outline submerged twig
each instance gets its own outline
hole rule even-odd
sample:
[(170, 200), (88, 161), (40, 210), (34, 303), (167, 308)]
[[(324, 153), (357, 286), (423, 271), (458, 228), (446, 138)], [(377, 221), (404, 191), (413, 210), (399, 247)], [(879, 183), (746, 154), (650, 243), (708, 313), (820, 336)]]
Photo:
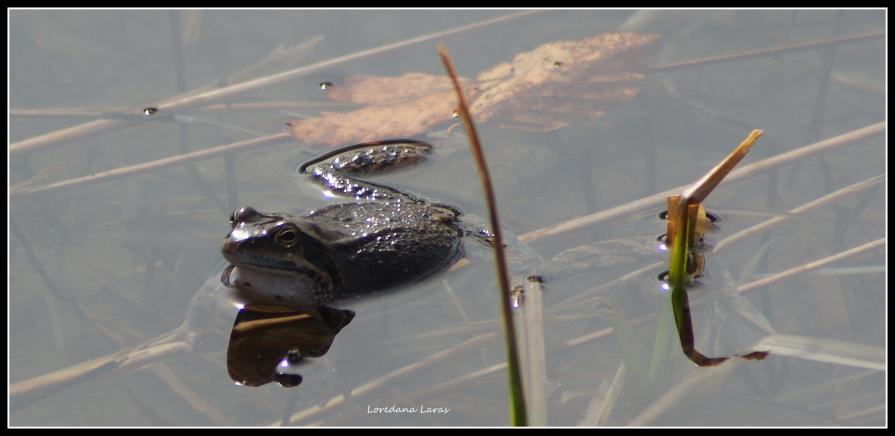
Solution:
[[(749, 283), (741, 285), (737, 288), (737, 292), (743, 294), (753, 290), (800, 274), (809, 272), (822, 267), (832, 262), (869, 251), (870, 250), (884, 245), (886, 240), (884, 237), (876, 240), (850, 249), (844, 250), (828, 257), (800, 265), (781, 272), (764, 277)], [(613, 328), (608, 327), (603, 329), (566, 341), (566, 345), (572, 347), (578, 346), (588, 342), (608, 336), (613, 333)], [(656, 315), (652, 314), (634, 320), (633, 322), (641, 322)], [(661, 262), (657, 262), (651, 267), (655, 268), (661, 265)], [(642, 268), (639, 272), (646, 268)]]
[[(343, 394), (335, 396), (324, 402), (293, 414), (287, 423), (290, 425), (294, 425), (301, 421), (342, 404), (349, 399), (358, 399), (393, 381), (453, 356), (457, 355), (462, 351), (480, 346), (495, 338), (496, 334), (490, 333), (474, 337), (450, 348), (426, 357), (421, 360), (374, 378), (368, 382), (351, 390), (347, 395)], [(279, 420), (270, 425), (280, 425)]]
[(270, 135), (199, 150), (175, 156), (106, 171), (87, 176), (70, 179), (31, 189), (11, 191), (9, 196), (14, 197), (24, 194), (43, 192), (73, 187), (123, 176), (141, 173), (156, 169), (191, 161), (206, 159), (237, 150), (286, 142), (293, 140), (286, 132)]
[[(887, 123), (883, 121), (813, 143), (740, 168), (732, 172), (723, 182), (727, 183), (746, 178), (758, 172), (784, 165), (812, 155), (883, 134)], [(659, 205), (669, 196), (686, 189), (689, 185), (674, 188), (595, 213), (521, 235), (519, 239), (525, 242), (566, 233), (574, 230), (578, 230), (588, 226)]]
[(596, 426), (605, 425), (609, 415), (616, 404), (619, 396), (625, 384), (626, 375), (626, 371), (624, 363), (620, 363), (613, 377), (602, 382), (598, 391), (588, 404), (585, 415), (579, 423), (579, 425), (586, 426)]
[[(827, 97), (833, 65), (835, 46), (828, 46), (822, 52), (820, 74), (819, 80), (817, 86), (818, 90), (814, 100), (814, 106), (808, 123), (804, 130), (804, 141), (814, 141), (820, 136), (820, 132), (824, 117)], [(822, 171), (825, 190), (830, 190), (832, 182), (829, 165), (823, 156), (819, 156)], [(844, 11), (840, 10), (836, 12), (833, 25), (833, 36), (837, 37), (840, 31), (844, 15)], [(802, 162), (799, 162), (787, 178), (786, 185), (791, 187), (796, 175), (800, 172)]]
[[(10, 408), (14, 409), (22, 407), (59, 392), (68, 387), (93, 378), (102, 374), (120, 373), (143, 367), (157, 361), (168, 358), (173, 354), (189, 350), (192, 346), (185, 341), (180, 340), (173, 342), (164, 342), (148, 348), (140, 348), (133, 350), (128, 350), (95, 359), (51, 373), (13, 384), (9, 389)], [(169, 337), (172, 333), (168, 333), (157, 338)]]
[(426, 388), (415, 395), (415, 399), (423, 399), (435, 397), (442, 394), (446, 391), (452, 389), (461, 389), (464, 384), (472, 382), (480, 383), (482, 378), (498, 373), (506, 369), (506, 363), (502, 362), (477, 370), (473, 371), (463, 375), (455, 377), (439, 384)]
[[(16, 383), (10, 386), (10, 401), (13, 408), (18, 408), (54, 394), (82, 381), (98, 376), (117, 374), (130, 369), (140, 368), (170, 357), (174, 354), (189, 349), (190, 345), (178, 339), (180, 331), (175, 330), (150, 341), (153, 345), (147, 348), (141, 347), (95, 359), (25, 381)], [(885, 239), (883, 238), (810, 263), (809, 269), (802, 266), (793, 268), (782, 274), (760, 279), (740, 286), (737, 292), (744, 293), (754, 289), (803, 272), (808, 272), (834, 261), (859, 254), (884, 245)], [(388, 381), (414, 371), (474, 346), (484, 345), (497, 338), (495, 334), (482, 334), (445, 351), (425, 358), (422, 365), (412, 364), (387, 375)], [(320, 406), (316, 406), (292, 416), (291, 424), (343, 403), (347, 399), (339, 396), (332, 399)], [(593, 340), (613, 335), (614, 328), (608, 327), (595, 332), (566, 341), (565, 346), (573, 348)], [(352, 397), (369, 392), (374, 386), (365, 385), (352, 390)], [(655, 315), (648, 315), (631, 321), (637, 325)], [(651, 269), (659, 267), (662, 262), (656, 262)]]
[(843, 188), (797, 207), (784, 214), (767, 220), (759, 224), (740, 231), (729, 236), (714, 245), (712, 251), (717, 252), (728, 245), (738, 241), (749, 236), (769, 230), (780, 225), (794, 217), (807, 212), (821, 206), (829, 204), (882, 183), (883, 176), (879, 175)]
[[(179, 17), (180, 12), (172, 9), (168, 14), (171, 30), (171, 52), (173, 59), (175, 82), (175, 92), (181, 94), (186, 91), (186, 72), (184, 61), (180, 21)], [(207, 198), (218, 207), (218, 209), (225, 213), (233, 209), (228, 207), (219, 199), (210, 183), (202, 177), (200, 171), (193, 162), (186, 162), (185, 168), (193, 184), (203, 191), (203, 196)], [(189, 130), (185, 124), (180, 123), (177, 127), (179, 139), (180, 152), (185, 153), (190, 149)]]
[(878, 32), (868, 34), (837, 38), (792, 45), (768, 49), (757, 50), (743, 53), (691, 60), (655, 66), (650, 69), (653, 72), (665, 72), (689, 68), (697, 66), (716, 64), (767, 56), (772, 55), (778, 55), (800, 51), (866, 41), (883, 38), (886, 33)]
[(753, 347), (771, 350), (776, 355), (781, 355), (816, 361), (869, 369), (880, 371), (886, 371), (884, 348), (831, 339), (794, 335), (773, 334), (762, 339)]
[[(307, 66), (297, 68), (193, 95), (174, 97), (153, 106), (164, 111), (190, 108), (215, 102), (247, 92), (274, 85), (345, 62), (363, 58), (458, 33), (462, 33), (473, 29), (534, 14), (539, 11), (521, 11), (411, 38), (333, 58)], [(99, 120), (41, 135), (11, 144), (9, 150), (11, 155), (42, 149), (61, 142), (83, 138), (91, 135), (132, 126), (138, 123), (122, 121)]]
[[(877, 176), (849, 186), (806, 203), (793, 209), (786, 216), (776, 217), (742, 230), (722, 240), (715, 245), (712, 252), (717, 254), (730, 246), (735, 242), (739, 242), (746, 236), (769, 230), (786, 222), (789, 218), (808, 211), (825, 204), (843, 199), (847, 196), (876, 185), (881, 182), (881, 176)], [(661, 266), (662, 262), (655, 262), (616, 278), (588, 291), (579, 294), (553, 306), (550, 312), (576, 306), (586, 301), (588, 297), (624, 283), (650, 271), (654, 271)], [(580, 340), (588, 338), (584, 337), (570, 341), (570, 345), (575, 344)]]
[(738, 292), (743, 293), (778, 281), (799, 274), (811, 271), (818, 268), (841, 259), (868, 251), (875, 248), (883, 246), (886, 242), (886, 238), (882, 238), (848, 249), (827, 257), (800, 265), (751, 282), (738, 287)]
[(666, 392), (658, 398), (649, 406), (644, 409), (627, 424), (634, 426), (645, 426), (660, 416), (667, 410), (674, 405), (687, 393), (694, 389), (697, 389), (705, 385), (710, 379), (722, 378), (726, 377), (737, 365), (737, 362), (725, 365), (715, 371), (693, 372), (690, 377)]

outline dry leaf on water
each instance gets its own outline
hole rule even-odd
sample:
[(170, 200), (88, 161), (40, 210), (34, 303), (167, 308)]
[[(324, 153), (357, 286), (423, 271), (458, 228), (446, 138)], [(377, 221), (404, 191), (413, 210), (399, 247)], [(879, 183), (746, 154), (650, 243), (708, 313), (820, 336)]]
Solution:
[(492, 120), (511, 125), (528, 126), (526, 130), (548, 131), (567, 126), (574, 122), (600, 117), (610, 105), (630, 100), (637, 92), (636, 84), (643, 78), (652, 54), (658, 46), (658, 36), (651, 34), (621, 33), (607, 33), (579, 41), (565, 41), (542, 45), (535, 50), (517, 55), (511, 63), (500, 64), (478, 75), (480, 94), (472, 100), (470, 111), (480, 123)]
[[(329, 98), (333, 100), (360, 104), (375, 105), (384, 105), (417, 99), (435, 94), (454, 90), (449, 77), (443, 75), (437, 76), (429, 74), (416, 72), (411, 72), (395, 77), (388, 77), (357, 75), (348, 77), (345, 82), (333, 88), (329, 93)], [(461, 83), (465, 88), (470, 83), (468, 79), (461, 79)]]
[(364, 142), (386, 138), (414, 136), (450, 119), (455, 106), (455, 98), (452, 90), (441, 93), (405, 101), (382, 105), (370, 106), (356, 111), (336, 113), (332, 112), (324, 112), (320, 117), (292, 122), (290, 129), (293, 136), (308, 144), (333, 145)]
[[(614, 105), (630, 100), (637, 92), (636, 86), (643, 77), (658, 46), (658, 35), (625, 32), (604, 34), (578, 41), (564, 41), (545, 44), (531, 51), (519, 54), (510, 62), (500, 64), (479, 74), (475, 81), (463, 79), (464, 89), (471, 103), (471, 111), (477, 122), (495, 121), (501, 126), (543, 132), (565, 127), (581, 121), (598, 118)], [(396, 77), (353, 76), (330, 91), (331, 99), (370, 105), (357, 111), (340, 113), (324, 113), (321, 117), (293, 122), (290, 130), (294, 137), (308, 144), (335, 145), (392, 137), (413, 136), (451, 119), (456, 103), (447, 78), (439, 75), (412, 72)]]

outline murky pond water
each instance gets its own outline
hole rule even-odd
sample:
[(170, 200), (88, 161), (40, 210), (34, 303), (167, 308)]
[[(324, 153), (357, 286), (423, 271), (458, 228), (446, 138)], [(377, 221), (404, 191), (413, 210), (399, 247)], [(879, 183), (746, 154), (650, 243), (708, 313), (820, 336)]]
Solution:
[[(860, 426), (885, 424), (885, 269), (882, 245), (797, 276), (742, 293), (731, 292), (739, 285), (885, 238), (884, 188), (874, 184), (811, 211), (789, 213), (806, 202), (884, 173), (885, 75), (882, 37), (759, 56), (741, 60), (674, 67), (680, 62), (885, 31), (884, 11), (540, 11), (499, 20), (513, 11), (10, 11), (9, 423), (15, 426), (506, 426), (506, 380), (496, 288), (487, 248), (467, 241), (471, 266), (315, 317), (278, 313), (272, 318), (240, 313), (239, 343), (230, 340), (238, 309), (219, 283), (224, 264), (219, 251), (230, 214), (240, 206), (264, 211), (308, 211), (334, 201), (295, 175), (296, 165), (329, 149), (292, 140), (114, 175), (105, 172), (285, 131), (287, 124), (316, 118), (323, 112), (348, 112), (363, 106), (330, 101), (332, 93), (353, 77), (444, 73), (434, 47), (444, 43), (462, 76), (470, 77), (549, 42), (578, 41), (606, 32), (657, 33), (661, 39), (634, 97), (598, 106), (585, 83), (558, 84), (511, 119), (480, 124), (505, 228), (547, 260), (568, 249), (589, 244), (593, 268), (577, 268), (568, 261), (544, 282), (545, 377), (541, 384), (548, 425), (730, 426)], [(714, 165), (754, 127), (766, 133), (741, 165), (876, 124), (864, 138), (721, 186), (706, 202), (723, 218), (708, 244), (776, 216), (790, 219), (769, 233), (757, 233), (711, 255), (714, 266), (692, 293), (697, 341), (708, 353), (735, 353), (773, 337), (773, 352), (764, 362), (731, 361), (715, 368), (696, 368), (680, 351), (654, 267), (619, 284), (613, 280), (662, 260), (649, 244), (665, 225), (656, 218), (660, 201), (569, 232), (535, 238), (533, 232), (690, 183)], [(462, 208), (469, 215), (486, 216), (480, 188), (461, 130), (450, 119), (413, 136), (454, 152), (440, 154), (430, 165), (375, 179)], [(233, 383), (234, 349), (261, 356), (269, 350), (258, 345), (290, 340), (303, 362), (277, 383), (253, 387)], [(167, 112), (164, 105), (183, 98), (304, 66), (315, 66), (294, 79)], [(520, 129), (520, 113), (568, 127), (540, 133)], [(254, 342), (245, 340), (265, 318), (284, 328)], [(102, 174), (41, 192), (27, 192), (26, 183), (37, 186)], [(62, 129), (91, 123), (106, 123), (91, 134)], [(549, 71), (573, 62), (547, 60)]]

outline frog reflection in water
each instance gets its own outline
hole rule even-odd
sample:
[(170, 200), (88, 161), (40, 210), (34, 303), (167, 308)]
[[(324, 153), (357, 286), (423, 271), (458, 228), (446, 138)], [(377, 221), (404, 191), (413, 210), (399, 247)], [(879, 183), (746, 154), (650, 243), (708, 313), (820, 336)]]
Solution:
[(299, 170), (332, 193), (357, 200), (333, 204), (303, 214), (265, 213), (246, 207), (234, 212), (230, 220), (232, 229), (223, 242), (222, 254), (231, 264), (221, 277), (225, 285), (234, 287), (250, 301), (291, 307), (336, 302), (418, 281), (444, 270), (463, 255), (462, 238), (470, 234), (486, 242), (490, 241), (487, 231), (468, 229), (461, 221), (461, 212), (454, 207), (429, 201), (394, 188), (356, 179), (351, 175), (376, 172), (381, 173), (419, 163), (433, 150), (430, 144), (411, 140), (393, 140), (350, 146), (324, 155), (302, 165)]

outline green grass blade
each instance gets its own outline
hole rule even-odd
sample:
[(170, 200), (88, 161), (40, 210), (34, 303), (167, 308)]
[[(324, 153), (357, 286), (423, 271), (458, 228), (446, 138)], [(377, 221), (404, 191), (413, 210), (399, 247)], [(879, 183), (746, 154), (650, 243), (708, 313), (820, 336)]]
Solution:
[(496, 201), (492, 186), (486, 161), (463, 92), (449, 56), (443, 47), (439, 47), (438, 51), (444, 65), (453, 83), (459, 103), (459, 110), (470, 144), (474, 160), (477, 165), (489, 212), (489, 220), (494, 237), (493, 244), (498, 279), (508, 372), (510, 392), (509, 405), (511, 423), (515, 426), (528, 426), (527, 412), (520, 366), (519, 352), (516, 332), (512, 317), (511, 299), (508, 272), (501, 229), (499, 223)]

